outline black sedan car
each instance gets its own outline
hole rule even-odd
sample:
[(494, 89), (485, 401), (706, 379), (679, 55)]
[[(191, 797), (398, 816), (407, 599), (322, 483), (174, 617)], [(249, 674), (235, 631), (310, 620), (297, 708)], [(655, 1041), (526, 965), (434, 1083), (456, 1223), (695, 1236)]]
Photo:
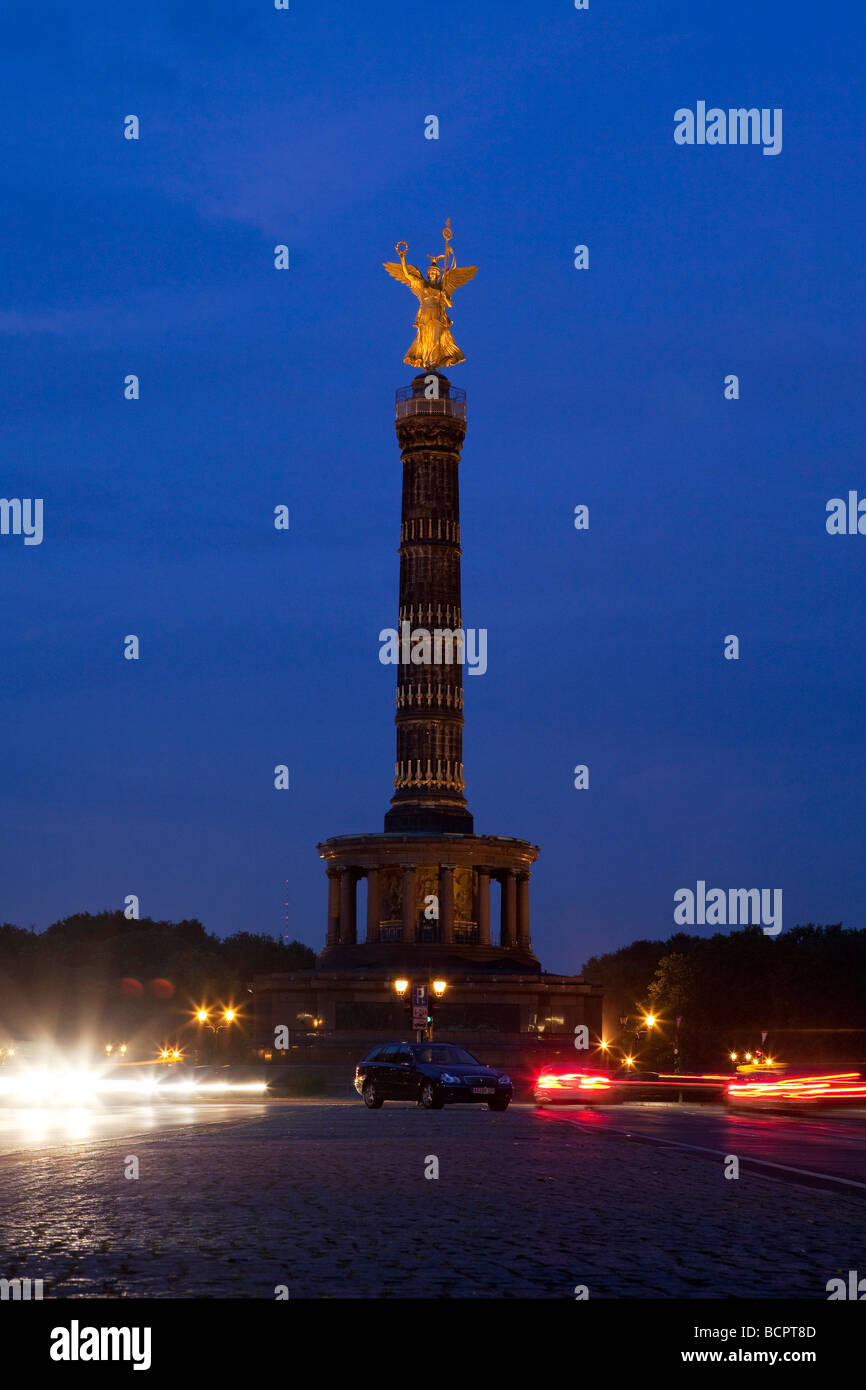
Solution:
[(494, 1111), (505, 1111), (512, 1098), (512, 1084), (509, 1076), (480, 1062), (462, 1047), (445, 1043), (423, 1043), (393, 1042), (380, 1045), (370, 1051), (356, 1067), (354, 1083), (356, 1090), (370, 1109), (380, 1108), (386, 1100), (415, 1101), (426, 1109), (439, 1109), (450, 1103), (485, 1103)]

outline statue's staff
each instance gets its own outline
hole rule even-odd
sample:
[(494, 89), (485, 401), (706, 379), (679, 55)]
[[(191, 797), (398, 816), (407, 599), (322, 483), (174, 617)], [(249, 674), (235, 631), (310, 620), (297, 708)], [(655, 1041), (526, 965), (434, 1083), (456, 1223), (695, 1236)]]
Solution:
[(446, 248), (444, 257), (443, 274), (448, 270), (448, 254), (450, 248), (451, 250), (452, 260), (452, 264), (456, 264), (456, 255), (450, 247), (450, 243), (452, 236), (452, 232), (450, 228), (450, 217), (446, 219), (446, 224), (443, 230), (443, 236)]

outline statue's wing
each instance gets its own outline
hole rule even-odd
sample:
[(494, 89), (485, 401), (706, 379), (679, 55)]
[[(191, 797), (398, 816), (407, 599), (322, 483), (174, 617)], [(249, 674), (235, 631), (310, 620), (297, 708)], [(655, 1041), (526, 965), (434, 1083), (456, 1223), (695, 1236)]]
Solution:
[(465, 284), (474, 277), (477, 272), (477, 267), (471, 266), (451, 267), (442, 278), (442, 286), (446, 294), (450, 296), (455, 289)]
[(394, 279), (406, 284), (415, 292), (424, 284), (424, 278), (418, 268), (407, 263), (406, 268), (406, 273), (404, 274), (403, 266), (399, 263), (387, 263), (383, 263), (385, 269)]

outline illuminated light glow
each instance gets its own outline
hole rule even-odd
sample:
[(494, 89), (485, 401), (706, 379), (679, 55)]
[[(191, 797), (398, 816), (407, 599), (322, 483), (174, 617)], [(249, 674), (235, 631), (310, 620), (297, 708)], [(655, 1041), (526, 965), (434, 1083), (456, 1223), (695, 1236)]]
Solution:
[[(170, 1068), (161, 1067), (158, 1062), (136, 1064), (148, 1068), (144, 1075), (134, 1066), (112, 1067), (112, 1074), (106, 1074), (111, 1064), (100, 1048), (100, 1060), (89, 1065), (69, 1064), (61, 1050), (35, 1065), (17, 1062), (14, 1066), (0, 1068), (0, 1103), (24, 1107), (29, 1117), (27, 1123), (40, 1130), (44, 1128), (44, 1116), (59, 1108), (67, 1113), (64, 1121), (69, 1133), (88, 1133), (82, 1117), (100, 1108), (102, 1103), (125, 1098), (145, 1104), (161, 1097), (182, 1096), (190, 1098), (201, 1089), (242, 1096), (260, 1096), (267, 1091), (267, 1082), (220, 1080), (207, 1087), (191, 1076), (179, 1076)], [(160, 1056), (181, 1058), (181, 1050), (165, 1048)]]
[(612, 1083), (608, 1077), (583, 1073), (567, 1073), (563, 1074), (543, 1074), (538, 1077), (535, 1088), (554, 1089), (560, 1087), (570, 1087), (576, 1084), (579, 1088), (590, 1089), (609, 1089)]
[(396, 992), (401, 995), (405, 993), (408, 987), (408, 980), (402, 978), (394, 980), (394, 987)]
[(646, 1025), (651, 1028), (655, 1025), (656, 1021), (656, 1017), (653, 1015), (647, 1015), (645, 1019)]
[(433, 980), (433, 986), (434, 992), (437, 996), (441, 996), (445, 991), (447, 987), (447, 982), (443, 980)]
[(859, 1072), (820, 1075), (788, 1076), (777, 1079), (747, 1079), (729, 1082), (726, 1089), (727, 1097), (745, 1100), (756, 1100), (769, 1099), (791, 1101), (803, 1101), (830, 1098), (856, 1097), (866, 1096), (866, 1085)]
[(231, 1022), (235, 1020), (236, 1016), (236, 1011), (231, 1008), (227, 1008), (224, 1013), (224, 1018), (226, 1022)]
[(207, 1022), (208, 1018), (208, 1014), (205, 1009), (201, 1009), (197, 1011), (195, 1016), (198, 1022), (202, 1023)]

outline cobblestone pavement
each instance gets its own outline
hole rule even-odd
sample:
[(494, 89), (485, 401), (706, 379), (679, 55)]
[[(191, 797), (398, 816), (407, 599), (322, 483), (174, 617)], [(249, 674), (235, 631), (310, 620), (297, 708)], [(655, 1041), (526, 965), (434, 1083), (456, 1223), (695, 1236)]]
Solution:
[[(353, 1297), (506, 1297), (573, 1298), (575, 1285), (587, 1285), (590, 1297), (825, 1297), (828, 1278), (863, 1265), (863, 1203), (856, 1198), (803, 1189), (753, 1175), (725, 1181), (721, 1165), (683, 1153), (584, 1132), (523, 1106), (498, 1115), (478, 1107), (431, 1112), (395, 1104), (373, 1113), (352, 1102), (275, 1103), (256, 1118), (241, 1109), (231, 1121), (64, 1149), (8, 1155), (0, 1161), (0, 1276), (43, 1278), (46, 1297), (273, 1297), (276, 1285), (287, 1285), (292, 1298)], [(128, 1154), (140, 1160), (138, 1180), (123, 1177)], [(439, 1179), (424, 1178), (430, 1155), (439, 1159)]]

